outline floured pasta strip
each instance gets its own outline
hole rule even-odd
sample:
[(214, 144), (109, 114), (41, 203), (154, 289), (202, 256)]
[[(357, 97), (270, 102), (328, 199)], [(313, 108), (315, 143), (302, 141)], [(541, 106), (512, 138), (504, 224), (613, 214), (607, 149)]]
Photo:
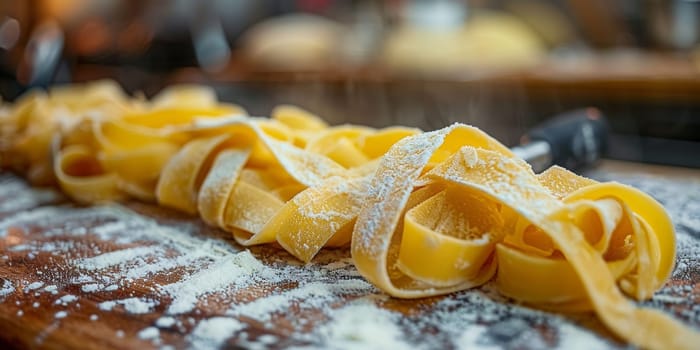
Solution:
[[(53, 93), (31, 95), (18, 102), (2, 123), (10, 128), (4, 134), (13, 140), (3, 152), (10, 159), (23, 159), (27, 156), (24, 147), (26, 138), (39, 138), (29, 124), (36, 123), (42, 130), (38, 135), (45, 137), (31, 149), (43, 157), (31, 157), (26, 167), (15, 166), (21, 172), (45, 164), (53, 164), (51, 175), (66, 193), (79, 202), (87, 203), (134, 198), (151, 201), (200, 217), (208, 223), (229, 231), (240, 244), (250, 245), (276, 242), (303, 261), (309, 261), (325, 246), (343, 246), (349, 244), (355, 218), (367, 193), (367, 185), (379, 159), (396, 141), (421, 132), (414, 128), (394, 127), (380, 130), (357, 126), (329, 127), (316, 116), (294, 106), (281, 106), (275, 109), (271, 119), (248, 117), (240, 107), (218, 103), (212, 90), (190, 86), (165, 90), (149, 103), (103, 92), (108, 87), (113, 90), (111, 83), (101, 82), (90, 86), (71, 88), (62, 88), (60, 94), (67, 94), (66, 101), (76, 105), (66, 117), (57, 114), (65, 108)], [(40, 112), (26, 113), (27, 107), (40, 104), (50, 106)], [(78, 99), (80, 94), (101, 96), (94, 101)], [(64, 118), (71, 119), (70, 127), (62, 127)], [(46, 123), (39, 123), (42, 114), (49, 116)], [(113, 105), (119, 105), (120, 114), (113, 111)]]
[(538, 177), (525, 162), (512, 156), (506, 148), (477, 129), (458, 125), (400, 140), (382, 159), (370, 186), (370, 193), (357, 219), (352, 238), (352, 253), (357, 268), (366, 278), (391, 295), (404, 298), (414, 298), (438, 295), (479, 285), (495, 276), (500, 291), (509, 297), (540, 307), (557, 310), (592, 309), (613, 332), (633, 344), (653, 349), (672, 348), (692, 349), (700, 343), (700, 335), (659, 311), (635, 307), (623, 294), (640, 300), (648, 298), (669, 278), (675, 258), (675, 241), (671, 221), (661, 206), (649, 196), (633, 188), (616, 183), (596, 183), (555, 166)]
[(652, 349), (691, 349), (700, 344), (698, 333), (658, 311), (637, 307), (628, 299), (647, 300), (669, 278), (675, 259), (674, 229), (664, 209), (650, 197), (636, 189), (616, 183), (596, 183), (555, 166), (538, 175), (500, 143), (476, 128), (458, 124), (431, 133), (403, 127), (379, 129), (350, 125), (331, 127), (313, 114), (293, 106), (278, 106), (269, 118), (248, 117), (240, 107), (219, 103), (211, 90), (193, 86), (167, 89), (150, 102), (126, 97), (113, 83), (101, 82), (28, 95), (0, 113), (0, 160), (3, 166), (25, 173), (35, 183), (57, 182), (75, 200), (88, 203), (135, 198), (152, 201), (202, 218), (206, 222), (230, 232), (241, 245), (276, 243), (302, 261), (308, 262), (324, 247), (350, 246), (355, 264), (361, 274), (392, 297), (417, 298), (444, 294), (474, 287), (494, 279), (502, 294), (537, 307), (555, 310), (594, 310), (609, 329), (632, 344)]

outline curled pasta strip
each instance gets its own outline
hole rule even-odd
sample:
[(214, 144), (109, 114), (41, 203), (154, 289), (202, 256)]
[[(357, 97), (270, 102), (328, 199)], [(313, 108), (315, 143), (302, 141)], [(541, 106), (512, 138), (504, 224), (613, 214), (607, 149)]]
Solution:
[(126, 98), (113, 83), (100, 83), (30, 94), (0, 114), (0, 160), (3, 166), (23, 172), (36, 183), (56, 182), (75, 200), (88, 203), (135, 198), (152, 201), (202, 218), (207, 223), (230, 232), (240, 245), (277, 244), (306, 263), (324, 247), (351, 246), (352, 258), (361, 275), (390, 295), (401, 298), (421, 298), (477, 287), (493, 279), (501, 293), (521, 302), (553, 311), (593, 310), (614, 333), (633, 344), (652, 349), (692, 349), (700, 342), (698, 333), (658, 311), (636, 307), (629, 299), (648, 300), (670, 276), (675, 258), (675, 238), (672, 224), (662, 206), (641, 191), (616, 183), (599, 183), (555, 166), (537, 175), (502, 144), (476, 128), (458, 124), (431, 133), (403, 127), (380, 129), (349, 125), (331, 127), (313, 114), (293, 106), (278, 106), (269, 118), (248, 117), (240, 107), (219, 103), (211, 90), (193, 86), (168, 89), (149, 101)]
[(560, 168), (553, 168), (537, 177), (523, 160), (515, 159), (502, 145), (476, 129), (459, 125), (422, 134), (398, 142), (383, 158), (370, 185), (370, 192), (356, 222), (352, 238), (352, 257), (360, 273), (393, 297), (416, 298), (442, 294), (479, 285), (496, 275), (496, 284), (502, 293), (515, 299), (541, 307), (558, 310), (592, 309), (611, 330), (631, 343), (648, 348), (677, 348), (690, 349), (700, 344), (700, 335), (659, 311), (635, 307), (624, 294), (640, 300), (650, 297), (670, 275), (673, 265), (675, 244), (672, 225), (663, 208), (649, 196), (633, 188), (615, 183), (599, 183), (579, 177)]
[[(349, 243), (355, 218), (367, 193), (368, 176), (374, 168), (372, 161), (373, 154), (364, 152), (362, 147), (355, 146), (355, 139), (347, 138), (354, 149), (340, 151), (352, 154), (363, 152), (364, 162), (346, 167), (321, 154), (308, 151), (295, 146), (288, 140), (284, 142), (273, 136), (256, 120), (235, 118), (221, 122), (199, 124), (195, 132), (220, 135), (193, 139), (178, 152), (163, 169), (158, 185), (157, 196), (159, 203), (192, 213), (199, 213), (207, 222), (232, 232), (235, 239), (243, 246), (276, 242), (302, 261), (309, 261), (325, 246), (341, 246)], [(397, 134), (415, 134), (416, 130), (395, 128), (390, 130), (364, 130), (365, 136), (372, 136), (382, 141), (377, 147), (365, 147), (376, 154), (378, 148), (388, 149), (386, 138), (393, 141)], [(328, 135), (338, 135), (338, 129), (330, 128), (317, 137), (325, 140)], [(318, 145), (321, 141), (314, 139), (309, 144)], [(349, 127), (341, 127), (339, 131), (344, 132)]]
[(33, 91), (21, 97), (15, 104), (10, 112), (0, 114), (0, 135), (2, 139), (0, 143), (0, 165), (25, 174), (32, 183), (42, 185), (53, 184), (55, 179), (52, 165), (52, 141), (55, 136), (73, 128), (82, 121), (82, 117), (87, 114), (106, 116), (120, 115), (134, 108), (135, 104), (126, 97), (115, 83), (108, 81), (100, 81), (82, 86), (69, 86), (53, 88), (49, 93)]

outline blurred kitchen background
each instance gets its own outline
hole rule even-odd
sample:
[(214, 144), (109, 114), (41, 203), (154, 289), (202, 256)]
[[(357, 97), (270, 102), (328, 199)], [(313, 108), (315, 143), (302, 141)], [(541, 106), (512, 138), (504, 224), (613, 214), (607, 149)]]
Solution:
[(608, 156), (618, 159), (700, 168), (700, 1), (682, 0), (419, 0), (357, 1), (305, 0), (0, 0), (0, 95), (8, 101), (30, 88), (105, 78), (115, 79), (128, 91), (152, 95), (165, 86), (177, 83), (200, 83), (215, 86), (221, 99), (242, 104), (252, 115), (268, 115), (272, 107), (281, 103), (298, 104), (334, 124), (358, 123), (379, 127), (398, 124), (434, 129), (458, 121), (476, 125), (511, 146), (532, 126), (557, 113), (587, 106), (597, 107), (608, 117), (612, 132)]

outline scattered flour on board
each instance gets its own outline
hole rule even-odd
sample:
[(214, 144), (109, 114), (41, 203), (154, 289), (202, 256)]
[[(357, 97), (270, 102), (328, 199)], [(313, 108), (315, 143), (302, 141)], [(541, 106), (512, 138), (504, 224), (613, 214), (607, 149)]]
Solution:
[(187, 338), (190, 344), (190, 349), (214, 349), (218, 348), (229, 338), (236, 332), (239, 331), (245, 327), (245, 325), (239, 321), (231, 318), (221, 317), (214, 317), (201, 321)]
[(486, 350), (498, 350), (502, 347), (492, 344), (483, 343), (487, 336), (488, 327), (481, 325), (472, 325), (464, 330), (464, 331), (457, 339), (455, 343), (456, 348), (460, 350), (469, 350), (473, 349)]
[(412, 349), (416, 347), (405, 342), (402, 329), (396, 324), (401, 315), (377, 307), (374, 303), (366, 302), (355, 302), (347, 305), (333, 312), (330, 321), (319, 328), (318, 333), (324, 345), (338, 349)]
[[(241, 318), (252, 319), (273, 331), (276, 317), (291, 317), (293, 331), (290, 346), (311, 349), (323, 349), (332, 346), (339, 349), (392, 348), (435, 348), (478, 349), (506, 348), (613, 349), (617, 346), (567, 318), (510, 304), (493, 292), (492, 286), (450, 295), (415, 314), (405, 315), (382, 308), (383, 298), (378, 290), (359, 276), (347, 254), (323, 250), (311, 265), (302, 265), (275, 257), (259, 260), (256, 256), (212, 234), (202, 234), (203, 227), (186, 221), (159, 221), (119, 205), (108, 205), (83, 208), (68, 206), (41, 207), (0, 216), (0, 237), (4, 237), (11, 226), (47, 228), (44, 238), (56, 238), (50, 241), (26, 242), (10, 247), (9, 254), (62, 254), (79, 275), (71, 276), (71, 283), (85, 293), (99, 293), (101, 312), (152, 313), (161, 304), (168, 315), (162, 316), (136, 334), (140, 338), (161, 346), (161, 329), (183, 329), (183, 322), (194, 327), (187, 338), (190, 348), (216, 348), (232, 337), (242, 342), (247, 326)], [(688, 281), (698, 270), (700, 247), (700, 184), (681, 185), (643, 178), (629, 178), (627, 182), (649, 192), (667, 207), (678, 230), (678, 262), (673, 278)], [(692, 286), (667, 286), (646, 304), (654, 307), (663, 307), (668, 304), (688, 306), (682, 317), (700, 324), (700, 310), (691, 301)], [(41, 281), (0, 279), (0, 300), (13, 293), (60, 292), (50, 279), (49, 267), (40, 276)], [(145, 294), (124, 296), (121, 289), (157, 275), (169, 276), (168, 271), (185, 268), (177, 278), (149, 290)], [(99, 245), (91, 246), (93, 254), (70, 255), (80, 248), (78, 239), (87, 235), (126, 246), (105, 253)], [(201, 321), (188, 317), (206, 308), (209, 295), (226, 309), (224, 316), (206, 315)], [(261, 294), (235, 303), (233, 294), (252, 285), (260, 286)], [(275, 335), (264, 334), (254, 340), (246, 340), (258, 348), (274, 347)], [(73, 295), (65, 295), (50, 303), (56, 307), (65, 307), (79, 299)], [(537, 332), (532, 325), (540, 325), (553, 331), (548, 338)], [(59, 319), (69, 314), (60, 308), (53, 316)], [(88, 319), (95, 321), (101, 319), (99, 312)], [(125, 336), (123, 331), (115, 330), (115, 336)]]
[(86, 284), (81, 286), (81, 290), (86, 293), (89, 293), (98, 291), (104, 288), (104, 286), (103, 284), (93, 283), (89, 283), (91, 284)]
[(55, 304), (60, 305), (66, 306), (70, 303), (74, 302), (74, 301), (78, 300), (78, 297), (74, 295), (66, 294), (68, 295), (65, 295), (55, 301)]
[(2, 192), (0, 192), (0, 213), (7, 213), (20, 211), (56, 201), (61, 197), (56, 190), (31, 187), (25, 182), (16, 177), (4, 174), (0, 174), (0, 188), (2, 188)]
[(16, 290), (12, 282), (8, 280), (6, 280), (2, 279), (2, 283), (0, 286), (0, 297), (3, 297), (12, 293)]
[(148, 255), (152, 255), (161, 251), (160, 248), (151, 246), (130, 248), (102, 254), (95, 257), (83, 259), (76, 262), (77, 266), (83, 269), (90, 270), (98, 270), (121, 265), (128, 261)]
[(176, 319), (172, 317), (166, 316), (162, 317), (160, 317), (156, 322), (156, 326), (162, 328), (166, 328), (171, 327), (176, 324)]
[(154, 327), (148, 327), (138, 332), (137, 336), (141, 339), (144, 340), (149, 340), (157, 344), (161, 343), (160, 342), (160, 332), (158, 328)]
[(558, 328), (559, 349), (576, 350), (606, 349), (610, 345), (598, 336), (593, 334), (589, 331), (565, 322)]
[[(296, 303), (298, 308), (320, 308), (334, 301), (338, 300), (340, 296), (374, 291), (374, 287), (365, 281), (357, 280), (341, 280), (334, 283), (314, 282), (310, 282), (293, 289), (277, 294), (270, 295), (264, 298), (260, 298), (252, 302), (245, 304), (234, 305), (227, 313), (227, 315), (236, 316), (245, 316), (260, 321), (268, 321), (277, 312), (285, 310)], [(304, 303), (297, 303), (300, 301), (304, 301)]]
[(167, 310), (167, 314), (179, 314), (191, 311), (195, 306), (200, 297), (213, 291), (220, 290), (229, 286), (244, 287), (254, 282), (254, 276), (259, 272), (267, 268), (247, 251), (243, 251), (223, 259), (212, 266), (200, 272), (181, 282), (169, 285), (164, 287), (164, 291), (173, 297), (173, 301)]
[(159, 304), (159, 302), (154, 300), (150, 300), (142, 298), (126, 298), (128, 299), (104, 301), (97, 306), (102, 310), (107, 311), (111, 311), (114, 307), (119, 305), (123, 306), (125, 311), (131, 314), (145, 314), (151, 312), (153, 308)]
[(44, 284), (43, 282), (39, 281), (29, 284), (25, 289), (25, 293), (29, 291), (35, 290), (42, 287)]

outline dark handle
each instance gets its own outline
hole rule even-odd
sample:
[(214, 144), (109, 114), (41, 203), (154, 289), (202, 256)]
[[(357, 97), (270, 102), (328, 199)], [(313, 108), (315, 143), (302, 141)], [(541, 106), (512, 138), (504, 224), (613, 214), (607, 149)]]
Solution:
[(585, 108), (564, 113), (553, 118), (538, 126), (525, 135), (523, 142), (545, 141), (549, 144), (552, 159), (552, 163), (571, 169), (581, 168), (592, 164), (600, 158), (607, 147), (608, 125), (604, 116), (597, 108)]

